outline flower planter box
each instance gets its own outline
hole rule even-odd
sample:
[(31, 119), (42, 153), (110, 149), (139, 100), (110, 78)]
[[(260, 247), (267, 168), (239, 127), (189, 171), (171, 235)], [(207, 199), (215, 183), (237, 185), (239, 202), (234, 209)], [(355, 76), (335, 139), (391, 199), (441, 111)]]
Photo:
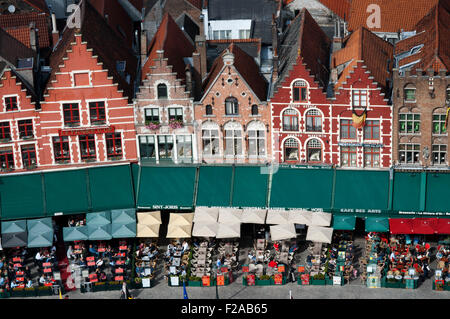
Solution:
[(5, 289), (0, 289), (0, 299), (7, 298), (11, 297), (10, 296), (10, 293)]
[(405, 284), (401, 281), (386, 281), (385, 284), (385, 288), (405, 288)]
[(121, 290), (122, 286), (122, 282), (112, 281), (107, 284), (107, 286), (109, 291)]
[(188, 281), (188, 285), (186, 286), (193, 287), (201, 287), (203, 286), (201, 281)]
[(310, 282), (311, 285), (326, 285), (326, 279), (321, 280), (315, 279), (311, 279)]
[(51, 287), (47, 287), (46, 286), (42, 287), (38, 287), (36, 290), (36, 295), (39, 296), (49, 296), (53, 295), (53, 291)]
[(24, 291), (24, 296), (27, 297), (36, 297), (37, 294), (36, 289), (37, 288), (25, 288)]
[(259, 286), (267, 286), (272, 285), (272, 281), (271, 279), (265, 280), (256, 279), (256, 285)]
[(25, 297), (25, 293), (24, 288), (14, 288), (10, 290), (11, 297)]
[(107, 291), (108, 289), (108, 284), (105, 282), (96, 282), (98, 283), (94, 283), (94, 285), (92, 287), (92, 291), (94, 292)]

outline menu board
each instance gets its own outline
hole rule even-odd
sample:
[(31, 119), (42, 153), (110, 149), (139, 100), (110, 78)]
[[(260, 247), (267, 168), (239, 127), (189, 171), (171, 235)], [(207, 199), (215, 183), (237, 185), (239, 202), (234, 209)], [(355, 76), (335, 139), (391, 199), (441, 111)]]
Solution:
[(301, 277), (302, 285), (309, 285), (309, 281), (310, 277), (309, 274), (302, 274)]
[(251, 274), (253, 275), (247, 275), (247, 285), (250, 286), (254, 286), (255, 284), (255, 275)]
[(224, 286), (225, 284), (225, 279), (224, 275), (217, 275), (217, 285), (220, 286)]
[(275, 274), (274, 277), (274, 281), (275, 285), (282, 285), (283, 279), (283, 278), (282, 274)]
[(285, 266), (283, 265), (278, 265), (278, 272), (285, 272)]
[(305, 271), (305, 266), (298, 266), (298, 272), (300, 273), (304, 273)]
[(203, 286), (210, 286), (210, 276), (203, 276), (202, 278), (202, 282)]
[(246, 265), (242, 267), (242, 271), (245, 273), (249, 272), (249, 266)]

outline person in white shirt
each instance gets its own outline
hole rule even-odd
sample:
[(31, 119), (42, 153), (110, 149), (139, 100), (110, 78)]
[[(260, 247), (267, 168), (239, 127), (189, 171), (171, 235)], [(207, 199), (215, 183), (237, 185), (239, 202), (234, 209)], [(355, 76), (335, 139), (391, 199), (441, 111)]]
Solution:
[(40, 280), (39, 278), (39, 283), (42, 285), (44, 285), (46, 281), (44, 275), (41, 275)]
[(188, 245), (187, 241), (184, 241), (182, 245), (183, 249), (183, 252), (185, 252), (189, 250), (189, 243)]
[(11, 289), (18, 287), (18, 285), (14, 279), (11, 283), (10, 288), (11, 286)]

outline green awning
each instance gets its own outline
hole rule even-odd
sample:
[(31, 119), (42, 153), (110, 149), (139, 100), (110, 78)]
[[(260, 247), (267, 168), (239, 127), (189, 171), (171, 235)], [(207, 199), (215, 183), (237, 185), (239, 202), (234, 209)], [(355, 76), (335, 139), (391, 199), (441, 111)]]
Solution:
[(409, 211), (416, 212), (421, 211), (420, 207), (421, 187), (421, 173), (401, 172), (394, 172), (393, 195), (393, 211), (403, 211), (407, 212)]
[(199, 176), (196, 206), (224, 206), (226, 207), (230, 205), (231, 185), (233, 170), (232, 166), (201, 166), (199, 169)]
[(105, 211), (101, 212), (91, 213), (86, 214), (86, 225), (89, 226), (99, 226), (106, 225), (111, 223), (111, 212), (109, 211)]
[(79, 227), (64, 227), (63, 230), (63, 237), (64, 241), (68, 242), (75, 241), (88, 240), (88, 227), (86, 226), (83, 226)]
[(136, 223), (134, 222), (135, 223), (121, 224), (112, 224), (111, 229), (112, 227), (112, 237), (115, 238), (132, 238), (136, 237)]
[(1, 223), (1, 233), (4, 234), (11, 233), (15, 233), (26, 232), (27, 230), (27, 221), (25, 220), (17, 220), (15, 221), (5, 221)]
[(42, 179), (41, 174), (27, 174), (25, 175), (17, 175), (0, 177), (0, 197), (1, 219), (4, 220), (9, 220), (29, 218), (40, 217), (45, 217), (44, 208)]
[(51, 216), (56, 213), (71, 214), (83, 212), (87, 211), (89, 207), (87, 187), (87, 178), (86, 169), (82, 169), (80, 170), (73, 170), (44, 173), (44, 179), (46, 199), (47, 216)]
[(38, 233), (28, 233), (28, 238), (27, 247), (32, 248), (48, 247), (52, 246), (53, 242), (53, 230), (51, 231), (44, 232)]
[(347, 212), (382, 211), (388, 210), (389, 192), (389, 171), (372, 171), (350, 170), (336, 170), (335, 195), (334, 204), (334, 208), (347, 211)]
[(133, 184), (130, 167), (130, 165), (122, 165), (118, 166), (89, 168), (88, 172), (89, 178), (89, 185), (92, 211), (99, 211), (113, 209), (135, 207)]
[(450, 212), (450, 201), (449, 197), (450, 193), (450, 173), (428, 173), (427, 177), (426, 194), (426, 200), (425, 211), (434, 212)]
[(87, 226), (88, 228), (88, 239), (91, 240), (108, 240), (112, 239), (111, 228), (111, 224), (105, 224), (107, 225), (95, 226)]
[(37, 234), (49, 232), (53, 232), (52, 218), (43, 218), (41, 219), (32, 219), (27, 221), (27, 228), (29, 235), (32, 234)]
[(353, 230), (355, 229), (356, 217), (352, 216), (348, 216), (336, 215), (333, 214), (333, 224), (332, 228), (336, 230)]
[(157, 167), (141, 167), (137, 195), (137, 204), (138, 208), (147, 209), (192, 209), (193, 205), (194, 190), (196, 179), (196, 167)]
[(266, 173), (267, 168), (263, 167), (252, 167), (236, 166), (235, 170), (233, 186), (232, 207), (256, 207), (265, 208), (267, 205), (267, 198), (268, 180), (269, 174)]
[(136, 211), (133, 207), (129, 209), (128, 209), (111, 210), (111, 223), (116, 224), (121, 224), (136, 223)]
[(16, 233), (10, 233), (2, 234), (2, 243), (1, 243), (3, 248), (23, 247), (27, 246), (27, 232), (18, 232)]
[(316, 208), (321, 208), (325, 210), (330, 209), (333, 175), (333, 171), (330, 169), (281, 168), (272, 176), (272, 185), (270, 199), (270, 207), (277, 208), (303, 208), (307, 209)]
[(365, 231), (368, 232), (389, 232), (389, 219), (385, 217), (367, 217), (365, 221)]

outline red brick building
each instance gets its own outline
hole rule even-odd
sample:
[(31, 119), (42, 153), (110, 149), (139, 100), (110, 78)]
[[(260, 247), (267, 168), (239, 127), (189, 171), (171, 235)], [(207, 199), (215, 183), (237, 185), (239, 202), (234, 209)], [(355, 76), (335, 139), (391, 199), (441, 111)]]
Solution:
[(137, 161), (136, 140), (133, 106), (131, 102), (134, 92), (134, 80), (137, 68), (137, 61), (130, 50), (123, 45), (122, 41), (109, 27), (93, 7), (86, 3), (81, 29), (66, 29), (50, 59), (51, 72), (44, 96), (40, 113), (41, 131), (39, 166), (43, 168), (50, 168)]
[(233, 43), (214, 61), (208, 76), (203, 82), (203, 96), (195, 106), (195, 119), (197, 123), (197, 142), (199, 146), (199, 160), (209, 163), (262, 163), (270, 161), (271, 157), (270, 124), (270, 108), (267, 102), (267, 83), (264, 78), (259, 72), (259, 68), (254, 59)]

